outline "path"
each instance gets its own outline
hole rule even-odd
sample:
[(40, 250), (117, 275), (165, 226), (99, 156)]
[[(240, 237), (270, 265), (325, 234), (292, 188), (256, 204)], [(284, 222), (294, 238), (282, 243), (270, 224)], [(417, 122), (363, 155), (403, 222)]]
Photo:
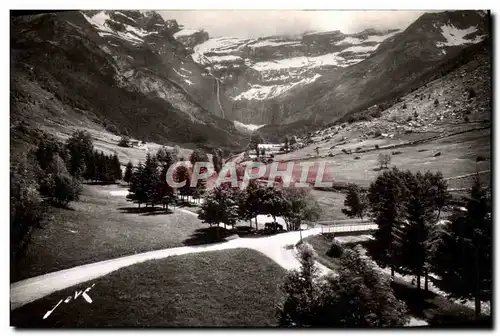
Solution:
[[(296, 269), (300, 266), (293, 249), (287, 248), (287, 246), (296, 244), (300, 239), (300, 232), (294, 231), (267, 237), (257, 238), (239, 238), (221, 243), (193, 246), (185, 246), (154, 251), (122, 257), (75, 267), (27, 279), (11, 284), (10, 288), (11, 310), (18, 308), (28, 303), (46, 296), (54, 292), (100, 277), (124, 267), (150, 260), (165, 258), (171, 256), (238, 248), (248, 248), (261, 252), (287, 270)], [(320, 233), (320, 227), (301, 232), (303, 238)], [(330, 271), (325, 266), (318, 264), (319, 269), (324, 273)], [(183, 212), (195, 214), (185, 209), (177, 209)]]

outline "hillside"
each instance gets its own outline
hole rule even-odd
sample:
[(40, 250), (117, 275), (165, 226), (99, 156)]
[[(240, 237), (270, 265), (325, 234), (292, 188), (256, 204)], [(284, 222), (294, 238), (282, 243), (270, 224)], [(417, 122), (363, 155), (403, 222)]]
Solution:
[(191, 56), (194, 61), (205, 67), (210, 74), (219, 79), (221, 90), (229, 97), (231, 104), (226, 110), (226, 117), (248, 124), (265, 124), (281, 122), (283, 111), (278, 108), (273, 108), (273, 100), (291, 90), (303, 87), (316, 81), (330, 72), (359, 63), (372, 54), (382, 42), (398, 33), (397, 29), (382, 31), (369, 29), (353, 34), (345, 34), (340, 31), (316, 32), (304, 34), (300, 36), (273, 36), (249, 39), (233, 37), (222, 37), (210, 38), (208, 33), (200, 30), (184, 29), (174, 34), (175, 38), (182, 43), (192, 52)]
[[(309, 128), (332, 122), (342, 116), (398, 96), (424, 84), (421, 79), (422, 74), (430, 72), (441, 63), (454, 58), (465, 48), (487, 40), (489, 29), (489, 15), (475, 11), (455, 11), (453, 12), (429, 13), (422, 16), (402, 32), (383, 42), (370, 57), (357, 64), (331, 72), (311, 84), (299, 89), (290, 91), (276, 99), (275, 105), (284, 112), (281, 121), (289, 129), (301, 129), (305, 124)], [(263, 134), (270, 135), (275, 134), (277, 127), (267, 125), (260, 130)], [(271, 110), (276, 107), (269, 106)]]
[(155, 12), (123, 11), (73, 11), (19, 16), (11, 18), (11, 122), (15, 124), (21, 121), (51, 127), (55, 125), (105, 128), (115, 134), (127, 134), (138, 139), (165, 144), (175, 143), (188, 147), (192, 146), (239, 148), (243, 135), (235, 128), (233, 123), (220, 117), (223, 113), (219, 102), (221, 98), (214, 89), (214, 80), (204, 75), (202, 68), (192, 61), (183, 45), (177, 42), (172, 36), (178, 29), (176, 21), (165, 21)]
[(380, 117), (367, 120), (341, 123), (324, 128), (312, 134), (311, 143), (303, 148), (289, 153), (276, 156), (276, 160), (318, 160), (327, 161), (336, 182), (348, 183), (352, 182), (367, 186), (378, 174), (378, 155), (382, 153), (391, 155), (391, 164), (403, 169), (441, 171), (445, 178), (450, 178), (449, 184), (452, 189), (467, 188), (470, 181), (465, 175), (472, 174), (477, 171), (484, 172), (485, 182), (489, 179), (491, 166), (491, 70), (489, 53), (477, 54), (474, 59), (404, 96), (392, 106), (380, 112)]

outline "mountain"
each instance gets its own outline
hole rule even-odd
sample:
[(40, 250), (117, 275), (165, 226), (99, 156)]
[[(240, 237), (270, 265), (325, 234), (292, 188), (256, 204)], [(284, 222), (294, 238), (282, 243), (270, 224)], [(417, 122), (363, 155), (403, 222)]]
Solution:
[(193, 47), (192, 59), (203, 65), (223, 82), (223, 91), (232, 99), (233, 109), (226, 117), (252, 124), (268, 124), (258, 130), (269, 137), (296, 131), (300, 129), (306, 131), (321, 124), (328, 123), (348, 114), (401, 95), (410, 89), (416, 80), (442, 62), (453, 58), (465, 47), (476, 44), (486, 39), (489, 33), (489, 13), (485, 11), (447, 11), (425, 13), (403, 31), (391, 30), (382, 32), (370, 29), (357, 34), (344, 34), (340, 31), (311, 33), (298, 37), (268, 37), (259, 39), (213, 38)]
[(339, 31), (307, 33), (301, 36), (273, 36), (254, 39), (245, 39), (234, 37), (223, 37), (209, 38), (207, 33), (201, 30), (182, 29), (173, 36), (192, 52), (193, 60), (202, 65), (214, 76), (220, 79), (221, 89), (231, 100), (231, 105), (227, 109), (226, 117), (232, 119), (251, 124), (264, 124), (276, 122), (272, 113), (265, 113), (265, 109), (273, 99), (291, 90), (313, 83), (329, 72), (358, 63), (371, 55), (383, 41), (397, 34), (398, 30), (379, 31), (370, 29), (354, 34), (345, 34)]
[(205, 73), (205, 69), (193, 61), (188, 50), (172, 36), (180, 29), (175, 20), (165, 20), (155, 12), (123, 11), (75, 11), (16, 16), (11, 18), (11, 116), (13, 122), (27, 121), (45, 124), (50, 123), (64, 124), (73, 123), (85, 124), (98, 123), (117, 134), (128, 134), (136, 138), (161, 143), (195, 144), (207, 147), (219, 146), (238, 149), (244, 135), (235, 128), (234, 123), (223, 118), (223, 104), (228, 99), (216, 90), (216, 80)]
[[(489, 15), (481, 11), (455, 11), (451, 12), (427, 13), (423, 15), (402, 32), (383, 42), (372, 55), (358, 64), (331, 72), (314, 83), (303, 88), (289, 91), (286, 95), (278, 97), (277, 104), (283, 112), (280, 116), (280, 123), (285, 124), (298, 123), (315, 125), (334, 121), (342, 116), (404, 94), (425, 83), (414, 83), (423, 74), (430, 71), (442, 62), (456, 57), (461, 50), (487, 39), (489, 35)], [(269, 133), (274, 133), (271, 126)], [(267, 131), (264, 127), (260, 131)]]

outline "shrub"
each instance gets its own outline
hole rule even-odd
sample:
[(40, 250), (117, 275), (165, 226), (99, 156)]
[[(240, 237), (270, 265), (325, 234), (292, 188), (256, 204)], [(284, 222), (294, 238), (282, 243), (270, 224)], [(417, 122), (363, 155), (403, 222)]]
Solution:
[(476, 162), (486, 161), (486, 158), (484, 156), (480, 155), (478, 157), (477, 155)]
[(437, 99), (435, 99), (434, 104), (434, 106), (438, 106), (439, 104), (439, 100)]
[(379, 130), (377, 130), (374, 132), (374, 136), (376, 137), (380, 137), (382, 134), (383, 133)]
[(469, 122), (470, 121), (469, 116), (465, 115), (464, 117), (464, 121), (467, 122)]
[(66, 174), (58, 172), (58, 173), (49, 174), (46, 178), (42, 180), (40, 190), (44, 195), (48, 196), (51, 201), (52, 202), (59, 205), (66, 206), (69, 202), (73, 201), (78, 200), (79, 196), (81, 192), (81, 186), (78, 180)]
[(377, 143), (375, 146), (375, 149), (379, 149), (379, 145)]
[(402, 106), (402, 109), (407, 109), (407, 105), (405, 102)]
[(118, 146), (123, 147), (130, 147), (129, 142), (129, 138), (125, 136), (123, 136), (118, 143)]
[(361, 159), (359, 158), (361, 157), (357, 156), (353, 159)]
[(412, 121), (412, 116), (408, 116), (407, 121), (408, 122)]
[(342, 245), (338, 241), (334, 239), (331, 246), (327, 252), (326, 254), (328, 257), (335, 258), (340, 258), (342, 255), (344, 249)]
[(470, 99), (476, 97), (477, 94), (476, 93), (474, 89), (472, 88), (468, 88), (468, 98)]
[(397, 155), (403, 153), (400, 151), (394, 151), (393, 150), (392, 155)]

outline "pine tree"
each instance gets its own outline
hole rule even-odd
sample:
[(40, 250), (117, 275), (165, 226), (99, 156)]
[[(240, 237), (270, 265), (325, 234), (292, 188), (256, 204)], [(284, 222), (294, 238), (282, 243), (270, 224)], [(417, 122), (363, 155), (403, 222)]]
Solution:
[(163, 164), (159, 175), (159, 179), (157, 185), (157, 190), (156, 194), (157, 198), (157, 203), (161, 203), (164, 209), (165, 207), (168, 211), (168, 205), (175, 202), (175, 197), (173, 188), (168, 184), (166, 178), (169, 167), (167, 164)]
[(133, 172), (133, 165), (131, 161), (129, 161), (126, 166), (126, 167), (123, 179), (126, 182), (130, 184), (131, 180), (132, 180)]
[(441, 174), (441, 181), (433, 174), (429, 172), (423, 174), (418, 171), (415, 175), (408, 171), (406, 173), (407, 179), (405, 180), (408, 193), (405, 199), (406, 224), (400, 230), (401, 239), (396, 242), (398, 258), (398, 263), (400, 267), (399, 271), (417, 275), (417, 287), (420, 288), (420, 278), (424, 273), (426, 281), (425, 284), (427, 290), (427, 276), (429, 269), (429, 265), (432, 255), (432, 246), (434, 242), (435, 232), (435, 214), (439, 207), (446, 203), (441, 204), (437, 199), (436, 187), (434, 183), (445, 184)]
[(433, 271), (441, 277), (440, 287), (450, 293), (452, 297), (463, 299), (474, 299), (476, 316), (479, 319), (481, 312), (481, 301), (491, 300), (493, 267), (493, 244), (491, 195), (483, 188), (477, 175), (466, 201), (467, 212), (456, 210), (450, 218), (450, 223), (445, 225), (440, 234), (440, 239), (433, 262)]
[(129, 188), (129, 193), (127, 196), (127, 200), (138, 203), (138, 207), (140, 208), (140, 205), (147, 202), (147, 185), (144, 178), (144, 169), (145, 169), (144, 165), (140, 161), (137, 167), (133, 174)]
[(358, 217), (362, 219), (365, 213), (368, 206), (368, 201), (365, 194), (356, 184), (348, 184), (348, 190), (344, 204), (344, 206), (348, 207), (341, 210), (345, 215), (351, 218)]
[(115, 153), (112, 158), (111, 160), (112, 162), (113, 172), (113, 176), (112, 180), (114, 181), (123, 179), (122, 178), (122, 171), (120, 162), (116, 153)]
[(66, 145), (70, 155), (69, 164), (69, 172), (72, 176), (79, 177), (82, 175), (85, 170), (85, 159), (93, 150), (92, 136), (88, 132), (84, 131), (75, 131), (69, 139), (67, 140)]
[(239, 189), (229, 187), (224, 184), (213, 189), (205, 198), (205, 200), (201, 207), (199, 214), (199, 219), (206, 223), (218, 225), (219, 223), (223, 223), (225, 227), (228, 225), (234, 226), (238, 218), (238, 195)]
[(398, 231), (404, 222), (404, 200), (408, 193), (405, 182), (405, 173), (394, 167), (392, 170), (386, 171), (377, 177), (375, 181), (370, 184), (368, 195), (371, 211), (374, 216), (374, 222), (379, 226), (374, 234), (374, 241), (372, 247), (372, 254), (375, 260), (383, 266), (391, 265), (391, 274), (394, 275), (395, 254), (394, 245), (395, 240), (398, 239)]
[(222, 154), (222, 150), (217, 148), (213, 150), (212, 154), (212, 158), (215, 172), (218, 174), (222, 169), (223, 161)]

